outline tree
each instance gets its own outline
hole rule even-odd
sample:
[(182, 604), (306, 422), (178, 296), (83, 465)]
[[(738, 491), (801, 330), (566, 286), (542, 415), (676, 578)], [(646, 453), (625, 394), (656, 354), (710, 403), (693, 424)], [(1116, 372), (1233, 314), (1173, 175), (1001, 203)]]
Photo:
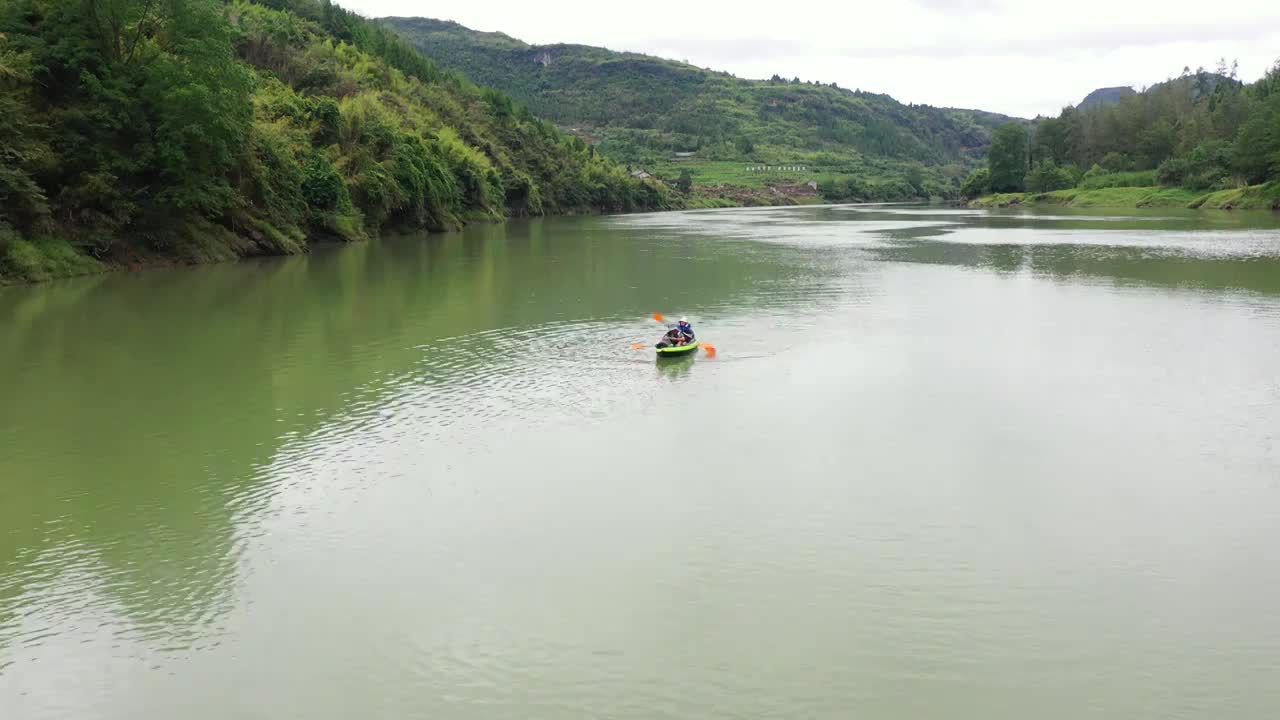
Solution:
[(1154, 123), (1139, 135), (1137, 153), (1140, 160), (1140, 167), (1147, 169), (1154, 168), (1174, 154), (1177, 143), (1177, 132), (1168, 121), (1162, 118)]
[(692, 178), (688, 170), (683, 169), (676, 183), (676, 187), (681, 193), (688, 194), (692, 187)]
[(0, 33), (0, 117), (5, 118), (0, 124), (0, 228), (7, 217), (25, 226), (48, 211), (45, 194), (32, 177), (31, 169), (44, 163), (52, 155), (48, 146), (38, 138), (40, 127), (29, 118), (28, 92), (30, 81), (29, 58), (8, 48), (6, 37)]
[(1191, 189), (1200, 190), (1215, 188), (1226, 181), (1231, 163), (1231, 147), (1223, 140), (1208, 140), (1195, 148), (1187, 158), (1187, 172), (1182, 184)]
[(995, 192), (1017, 192), (1023, 189), (1027, 163), (1027, 131), (1023, 124), (1018, 122), (1011, 122), (1000, 126), (993, 135), (988, 161), (991, 189)]
[(1103, 169), (1109, 172), (1124, 172), (1132, 169), (1132, 163), (1129, 157), (1125, 154), (1118, 152), (1108, 152), (1099, 163)]
[(990, 171), (986, 168), (982, 168), (972, 172), (966, 179), (961, 186), (960, 190), (961, 194), (964, 198), (975, 198), (986, 194), (991, 191), (990, 176)]
[(917, 196), (922, 197), (926, 197), (928, 192), (924, 184), (924, 177), (922, 168), (918, 164), (913, 164), (907, 167), (904, 177), (906, 181), (911, 187)]
[(1041, 160), (1032, 170), (1026, 174), (1025, 181), (1026, 191), (1034, 193), (1040, 193), (1073, 187), (1075, 183), (1071, 173), (1064, 168), (1060, 168), (1050, 160)]
[(1243, 175), (1248, 182), (1255, 183), (1265, 182), (1268, 177), (1280, 177), (1280, 93), (1274, 93), (1263, 101), (1250, 119), (1241, 128), (1235, 140), (1233, 150), (1233, 169)]

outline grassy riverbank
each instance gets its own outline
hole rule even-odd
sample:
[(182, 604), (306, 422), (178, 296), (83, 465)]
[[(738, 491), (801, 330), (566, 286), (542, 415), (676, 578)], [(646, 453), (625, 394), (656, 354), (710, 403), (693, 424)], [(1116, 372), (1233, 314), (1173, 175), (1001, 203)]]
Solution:
[(64, 240), (42, 239), (28, 240), (16, 237), (0, 238), (0, 285), (23, 282), (38, 282), (63, 277), (70, 277), (92, 274), (110, 269), (107, 265), (79, 252)]
[(1004, 208), (1012, 206), (1057, 206), (1083, 208), (1172, 208), (1280, 210), (1280, 181), (1266, 184), (1209, 192), (1159, 186), (1088, 189), (1076, 188), (1040, 193), (998, 193), (984, 196), (969, 202), (969, 208)]

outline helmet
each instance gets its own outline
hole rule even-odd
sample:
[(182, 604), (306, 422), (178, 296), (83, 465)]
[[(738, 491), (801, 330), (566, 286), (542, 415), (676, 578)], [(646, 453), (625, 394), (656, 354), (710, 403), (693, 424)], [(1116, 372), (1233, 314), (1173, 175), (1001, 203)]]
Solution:
[(687, 317), (681, 317), (678, 322), (682, 325), (689, 324)]

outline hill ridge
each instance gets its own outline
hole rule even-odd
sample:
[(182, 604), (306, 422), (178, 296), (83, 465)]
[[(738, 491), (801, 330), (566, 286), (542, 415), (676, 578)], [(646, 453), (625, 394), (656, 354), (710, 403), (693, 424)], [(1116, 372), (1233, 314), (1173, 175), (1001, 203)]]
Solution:
[[(388, 17), (378, 21), (397, 32), (442, 67), (499, 90), (528, 105), (530, 109), (595, 144), (610, 158), (669, 174), (680, 171), (669, 163), (677, 152), (694, 152), (700, 162), (774, 165), (804, 164), (824, 174), (897, 187), (883, 194), (870, 187), (865, 195), (885, 199), (954, 194), (966, 172), (982, 163), (994, 127), (1016, 118), (983, 111), (901, 103), (888, 95), (798, 79), (748, 79), (658, 56), (571, 43), (532, 44), (503, 33), (474, 31), (456, 22), (424, 18)], [(751, 184), (758, 179), (708, 174), (702, 165), (689, 168), (699, 184), (723, 180)]]

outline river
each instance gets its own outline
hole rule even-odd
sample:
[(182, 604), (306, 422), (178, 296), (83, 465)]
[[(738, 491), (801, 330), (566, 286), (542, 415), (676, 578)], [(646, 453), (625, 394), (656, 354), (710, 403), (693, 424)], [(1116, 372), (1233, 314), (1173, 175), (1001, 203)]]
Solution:
[[(827, 206), (538, 220), (317, 250), (308, 257), (117, 274), (0, 291), (0, 715), (7, 720), (446, 718), (1262, 718), (1280, 706), (1280, 222), (1275, 215), (1182, 212), (978, 211), (904, 207)], [(688, 316), (719, 354), (658, 363), (646, 347), (662, 333), (651, 312)]]

